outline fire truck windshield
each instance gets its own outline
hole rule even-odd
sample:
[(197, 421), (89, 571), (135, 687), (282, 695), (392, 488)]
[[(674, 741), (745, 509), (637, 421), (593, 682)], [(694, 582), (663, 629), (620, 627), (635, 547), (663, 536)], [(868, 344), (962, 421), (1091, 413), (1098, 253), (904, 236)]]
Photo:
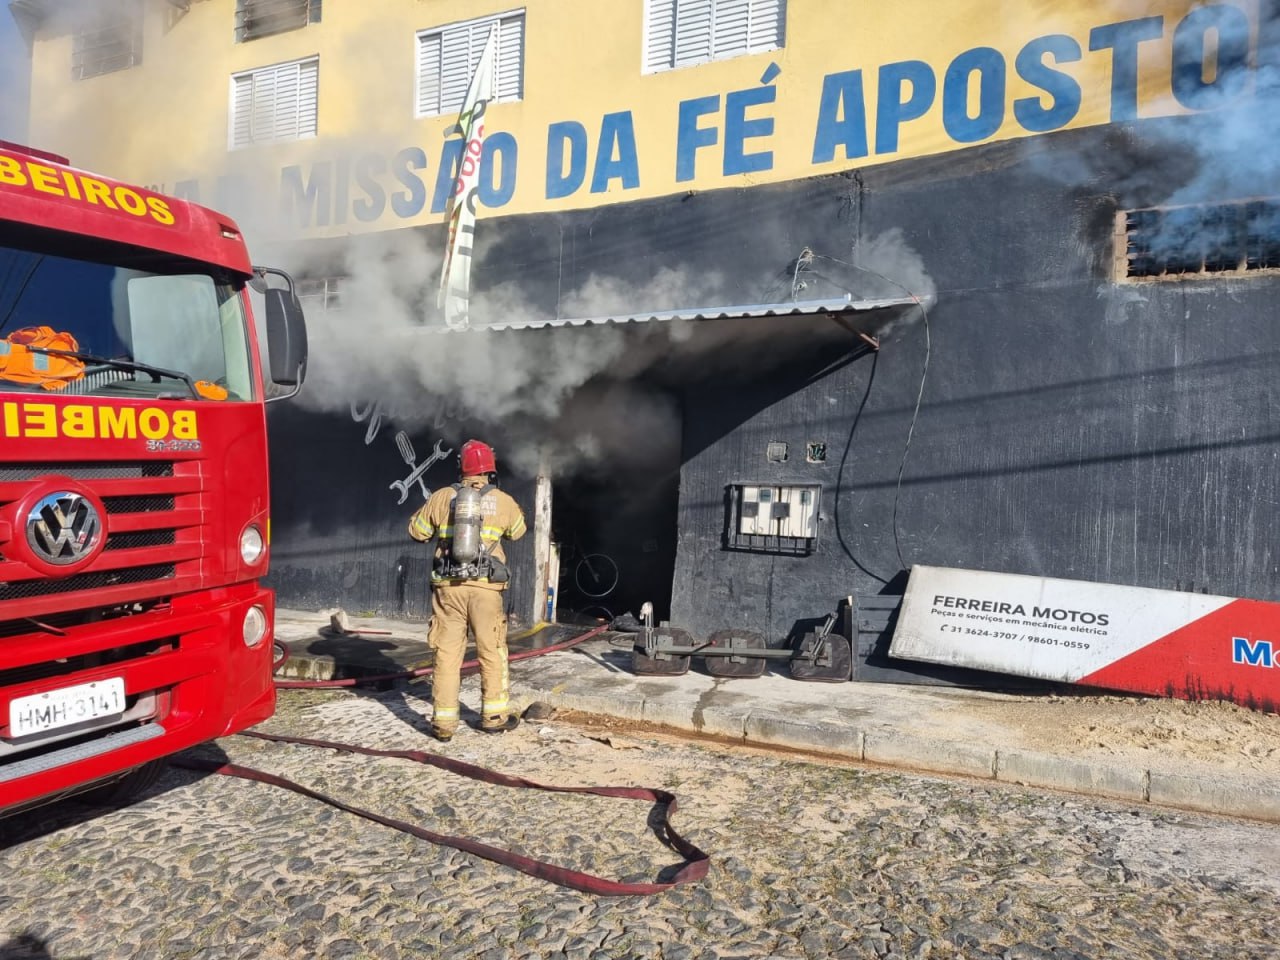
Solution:
[(247, 320), (238, 287), (207, 273), (165, 273), (70, 258), (0, 245), (0, 390), (119, 397), (171, 397), (245, 401), (254, 398)]

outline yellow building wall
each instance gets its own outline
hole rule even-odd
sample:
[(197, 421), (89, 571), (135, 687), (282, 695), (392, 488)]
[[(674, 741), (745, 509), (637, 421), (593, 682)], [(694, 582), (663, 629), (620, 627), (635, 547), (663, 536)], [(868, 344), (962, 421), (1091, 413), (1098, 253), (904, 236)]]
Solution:
[[(1219, 106), (1219, 57), (1255, 57), (1258, 0), (1227, 0), (1203, 6), (1192, 0), (998, 0), (994, 2), (790, 0), (783, 49), (652, 74), (642, 72), (644, 0), (539, 0), (526, 6), (524, 99), (490, 107), (488, 132), (495, 154), (485, 195), (492, 215), (566, 210), (700, 190), (778, 182), (1050, 132)], [(219, 178), (240, 177), (254, 186), (263, 208), (284, 209), (289, 231), (316, 237), (442, 222), (442, 192), (451, 174), (444, 136), (456, 117), (414, 118), (415, 31), (523, 8), (494, 0), (327, 0), (322, 23), (245, 43), (234, 43), (235, 0), (195, 0), (180, 17), (156, 0), (149, 4), (141, 66), (81, 81), (71, 81), (72, 35), (52, 25), (38, 34), (33, 61), (30, 128), (33, 145), (65, 153), (79, 166), (215, 204)], [(319, 57), (318, 137), (228, 151), (228, 103), (232, 73), (314, 55)], [(549, 133), (565, 122), (580, 124), (588, 141), (580, 185), (563, 195), (549, 195), (548, 172), (565, 173), (565, 151), (549, 149)], [(1182, 69), (1181, 94), (1173, 81), (1175, 65)], [(899, 106), (919, 95), (918, 110)]]

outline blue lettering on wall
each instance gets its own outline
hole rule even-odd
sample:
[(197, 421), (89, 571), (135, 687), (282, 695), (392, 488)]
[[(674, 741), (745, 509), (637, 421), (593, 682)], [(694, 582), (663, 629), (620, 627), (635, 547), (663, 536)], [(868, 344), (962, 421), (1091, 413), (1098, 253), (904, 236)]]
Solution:
[(386, 205), (386, 193), (377, 178), (386, 170), (386, 161), (382, 156), (375, 154), (366, 154), (358, 159), (353, 170), (357, 185), (364, 192), (365, 196), (354, 201), (353, 211), (358, 221), (365, 222), (374, 222), (382, 215)]
[[(301, 167), (297, 165), (285, 166), (281, 171), (281, 188), (280, 192), (281, 214), (284, 221), (304, 228), (312, 225), (327, 226), (330, 222), (330, 214), (332, 207), (332, 162), (320, 161), (313, 165), (305, 185), (303, 184)], [(224, 208), (233, 204), (223, 204)]]
[(868, 156), (868, 145), (865, 100), (862, 71), (860, 69), (830, 74), (824, 77), (812, 158), (814, 164), (834, 160), (837, 147), (843, 148), (845, 159), (855, 159)]
[(1163, 17), (1154, 16), (1097, 27), (1091, 31), (1089, 50), (1094, 51), (1112, 49), (1111, 120), (1116, 123), (1137, 119), (1138, 49), (1141, 43), (1160, 38), (1163, 33)]
[[(214, 207), (220, 210), (232, 212), (236, 215), (247, 214), (254, 210), (259, 205), (260, 193), (256, 188), (258, 182), (238, 173), (218, 176), (215, 183), (214, 196)], [(327, 210), (324, 215), (327, 219)]]
[[(515, 191), (518, 165), (518, 146), (514, 136), (506, 132), (488, 134), (483, 145), (477, 191), (479, 202), (490, 208), (499, 208), (510, 201)], [(500, 180), (494, 184), (494, 166), (500, 167)]]
[(595, 194), (607, 191), (610, 180), (621, 179), (623, 189), (633, 189), (639, 187), (638, 156), (632, 114), (629, 110), (605, 115), (602, 119), (598, 151), (590, 191)]
[[(948, 135), (957, 142), (970, 143), (984, 140), (997, 132), (1003, 123), (1005, 110), (1006, 68), (1004, 57), (999, 51), (989, 47), (980, 47), (963, 52), (954, 59), (946, 71), (943, 88), (943, 124)], [(977, 116), (969, 116), (968, 107), (970, 86), (976, 73), (979, 87)]]
[[(548, 128), (547, 145), (547, 163), (545, 195), (547, 199), (557, 199), (569, 196), (578, 190), (584, 182), (586, 172), (587, 138), (585, 127), (576, 121), (565, 121), (551, 124)], [(565, 169), (565, 150), (568, 146), (568, 170)]]
[(397, 217), (406, 218), (417, 216), (422, 210), (426, 201), (426, 190), (424, 182), (415, 171), (427, 169), (427, 159), (424, 151), (419, 148), (413, 147), (398, 151), (391, 163), (392, 172), (397, 182), (404, 186), (406, 190), (393, 193), (391, 197), (391, 207)]
[(345, 224), (350, 203), (349, 183), (351, 174), (350, 161), (347, 156), (339, 156), (335, 163), (334, 188), (335, 192), (334, 207), (334, 223), (339, 224)]
[(1239, 664), (1248, 664), (1254, 666), (1272, 667), (1274, 662), (1272, 645), (1269, 641), (1263, 640), (1252, 642), (1246, 638), (1234, 637), (1232, 657), (1233, 662)]
[(723, 172), (725, 176), (770, 170), (773, 166), (773, 152), (768, 150), (751, 153), (745, 151), (745, 140), (771, 136), (774, 128), (773, 116), (759, 117), (748, 120), (745, 115), (749, 107), (770, 104), (776, 102), (777, 88), (771, 85), (730, 92), (725, 99), (725, 135), (723, 165)]
[[(876, 154), (895, 153), (899, 145), (899, 128), (901, 124), (922, 117), (933, 103), (936, 92), (936, 79), (932, 68), (924, 61), (913, 60), (892, 63), (882, 66), (879, 72), (879, 91), (876, 126)], [(904, 100), (903, 85), (910, 83), (911, 95)]]
[(196, 203), (201, 203), (200, 184), (198, 180), (192, 179), (180, 181), (175, 183), (172, 193), (174, 197)]
[(716, 144), (718, 140), (718, 131), (715, 127), (701, 128), (698, 122), (701, 116), (719, 111), (720, 95), (714, 95), (682, 101), (679, 105), (676, 153), (676, 182), (683, 182), (693, 179), (696, 171), (696, 154), (698, 149)]
[(1041, 37), (1031, 41), (1019, 53), (1014, 67), (1022, 79), (1046, 92), (1051, 98), (1051, 105), (1045, 106), (1042, 97), (1029, 97), (1016, 100), (1013, 106), (1015, 117), (1021, 126), (1031, 132), (1046, 132), (1058, 129), (1069, 123), (1079, 113), (1082, 97), (1081, 85), (1072, 77), (1045, 64), (1045, 55), (1051, 55), (1056, 63), (1078, 62), (1082, 57), (1082, 51), (1077, 41), (1066, 35), (1057, 34)]
[(442, 148), (431, 209), (431, 213), (441, 213), (446, 210), (449, 199), (453, 194), (465, 142), (460, 138), (454, 138), (445, 141)]
[[(1178, 24), (1174, 34), (1172, 74), (1172, 91), (1179, 103), (1188, 109), (1203, 110), (1211, 109), (1242, 93), (1247, 79), (1250, 50), (1250, 23), (1245, 14), (1234, 6), (1218, 4), (1194, 9)], [(1210, 34), (1214, 35), (1216, 51), (1210, 68)]]

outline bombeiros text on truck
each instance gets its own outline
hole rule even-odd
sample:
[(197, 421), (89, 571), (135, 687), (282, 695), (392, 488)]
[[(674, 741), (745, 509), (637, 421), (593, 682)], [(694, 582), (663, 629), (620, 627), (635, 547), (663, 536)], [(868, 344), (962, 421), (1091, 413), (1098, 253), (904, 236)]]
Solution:
[[(265, 402), (296, 394), (306, 371), (305, 325), (292, 280), (284, 271), (252, 267), (241, 232), (231, 220), (209, 209), (72, 168), (65, 159), (11, 144), (0, 144), (0, 816), (71, 793), (116, 800), (152, 783), (166, 755), (255, 724), (273, 714), (272, 666), (273, 596), (259, 581), (267, 572), (270, 532)], [(265, 304), (265, 331), (255, 326), (250, 291)]]

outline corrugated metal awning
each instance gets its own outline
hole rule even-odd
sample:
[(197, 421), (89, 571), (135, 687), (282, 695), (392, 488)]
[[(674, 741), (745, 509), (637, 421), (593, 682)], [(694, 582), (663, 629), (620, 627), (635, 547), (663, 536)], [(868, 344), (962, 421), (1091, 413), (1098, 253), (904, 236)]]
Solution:
[(688, 320), (742, 319), (799, 315), (822, 315), (833, 316), (881, 310), (906, 308), (917, 305), (919, 301), (912, 297), (855, 300), (851, 298), (785, 302), (781, 303), (706, 307), (630, 314), (615, 314), (577, 318), (518, 319), (474, 324), (464, 329), (454, 330), (440, 326), (423, 328), (432, 332), (451, 333), (619, 325)]

